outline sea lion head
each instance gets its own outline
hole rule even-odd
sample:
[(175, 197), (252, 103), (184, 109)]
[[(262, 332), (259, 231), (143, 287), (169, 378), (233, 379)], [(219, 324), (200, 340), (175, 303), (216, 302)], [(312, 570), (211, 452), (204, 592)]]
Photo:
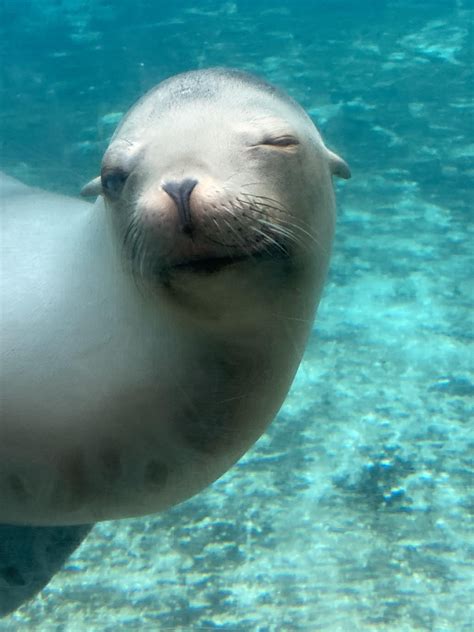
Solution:
[[(334, 223), (334, 208), (331, 175), (349, 177), (349, 170), (344, 161), (326, 148), (316, 128), (301, 107), (288, 96), (267, 82), (240, 71), (218, 68), (184, 73), (162, 82), (138, 101), (121, 122), (103, 158), (100, 176), (84, 187), (83, 194), (102, 194), (120, 236), (125, 258), (130, 264), (135, 277), (149, 285), (168, 289), (182, 296), (199, 296), (202, 282), (216, 290), (224, 286), (227, 301), (229, 283), (240, 285), (245, 295), (252, 287), (273, 286), (272, 275), (281, 286), (281, 274), (292, 275), (308, 269), (326, 270)], [(247, 271), (243, 277), (239, 271), (243, 268)]]

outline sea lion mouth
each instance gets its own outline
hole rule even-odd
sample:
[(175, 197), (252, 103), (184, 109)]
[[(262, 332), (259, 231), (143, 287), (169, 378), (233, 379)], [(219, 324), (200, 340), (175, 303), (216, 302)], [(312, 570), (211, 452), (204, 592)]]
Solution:
[(205, 274), (209, 274), (216, 273), (229, 266), (234, 264), (253, 259), (258, 255), (253, 254), (249, 255), (211, 257), (192, 259), (178, 262), (170, 266), (171, 270)]
[(283, 249), (281, 246), (275, 247), (275, 245), (257, 250), (231, 255), (195, 257), (172, 263), (169, 267), (170, 270), (192, 272), (190, 273), (211, 274), (216, 273), (232, 265), (248, 262), (254, 264), (258, 264), (264, 261), (286, 260), (291, 257), (289, 249)]

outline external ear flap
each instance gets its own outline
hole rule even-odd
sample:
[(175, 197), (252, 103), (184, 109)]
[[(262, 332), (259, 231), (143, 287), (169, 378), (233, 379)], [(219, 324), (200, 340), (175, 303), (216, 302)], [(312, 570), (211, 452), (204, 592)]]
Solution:
[(351, 178), (351, 172), (349, 167), (347, 163), (335, 153), (327, 149), (330, 166), (331, 173), (333, 176), (337, 176), (344, 179), (348, 179)]
[(100, 177), (96, 177), (85, 185), (80, 191), (80, 195), (85, 197), (92, 196), (97, 196), (102, 194), (102, 183)]

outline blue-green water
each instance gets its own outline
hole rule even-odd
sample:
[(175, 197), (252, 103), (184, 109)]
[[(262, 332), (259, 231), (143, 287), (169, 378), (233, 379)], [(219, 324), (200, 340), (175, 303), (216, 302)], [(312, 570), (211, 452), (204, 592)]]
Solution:
[(230, 472), (199, 496), (161, 515), (99, 525), (40, 596), (0, 623), (0, 630), (111, 630), (119, 629), (260, 631), (465, 631), (473, 629), (472, 406), (474, 391), (472, 340), (473, 260), (472, 222), (474, 159), (472, 2), (467, 1), (351, 0), (222, 2), (84, 1), (43, 2), (4, 0), (1, 10), (1, 168), (28, 183), (74, 195), (97, 171), (102, 153), (120, 115), (144, 91), (167, 76), (187, 69), (223, 65), (255, 72), (284, 88), (308, 110), (327, 140), (352, 166), (353, 180), (338, 186), (339, 221), (331, 270), (312, 339), (287, 402), (268, 432)]

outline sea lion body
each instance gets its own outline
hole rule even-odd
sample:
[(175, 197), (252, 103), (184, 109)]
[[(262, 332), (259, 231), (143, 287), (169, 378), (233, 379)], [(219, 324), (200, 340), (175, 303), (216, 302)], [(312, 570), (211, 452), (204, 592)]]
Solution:
[(334, 229), (335, 210), (331, 175), (349, 176), (346, 164), (326, 148), (311, 121), (293, 101), (269, 85), (241, 72), (218, 70), (189, 72), (162, 83), (139, 101), (121, 123), (105, 155), (100, 176), (85, 187), (84, 194), (99, 195), (95, 205), (22, 187), (6, 178), (2, 194), (3, 212), (1, 335), (0, 522), (27, 525), (74, 525), (159, 511), (193, 495), (228, 469), (259, 437), (282, 404), (302, 356), (326, 274)]

